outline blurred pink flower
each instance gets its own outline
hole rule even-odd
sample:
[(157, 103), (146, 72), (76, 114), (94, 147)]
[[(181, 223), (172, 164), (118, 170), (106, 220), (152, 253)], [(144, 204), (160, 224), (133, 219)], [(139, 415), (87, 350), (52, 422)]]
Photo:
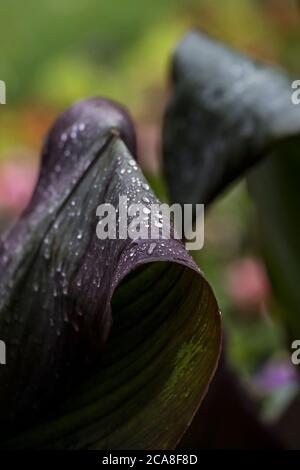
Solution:
[(143, 169), (148, 171), (154, 174), (158, 174), (160, 167), (159, 154), (158, 150), (160, 146), (159, 139), (160, 137), (158, 127), (152, 124), (139, 123), (137, 127), (137, 131), (138, 147), (140, 151), (140, 163)]
[(0, 166), (0, 208), (11, 210), (15, 212), (20, 212), (25, 207), (31, 196), (36, 179), (36, 172), (33, 165), (17, 163), (5, 163)]
[(269, 298), (271, 289), (268, 277), (264, 265), (258, 260), (254, 258), (248, 257), (234, 261), (229, 267), (227, 271), (227, 290), (238, 310), (247, 311), (255, 311), (258, 313), (267, 302)]

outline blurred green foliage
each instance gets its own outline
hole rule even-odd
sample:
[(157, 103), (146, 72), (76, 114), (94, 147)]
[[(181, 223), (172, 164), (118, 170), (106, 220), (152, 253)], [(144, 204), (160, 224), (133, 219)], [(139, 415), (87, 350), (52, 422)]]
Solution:
[[(98, 93), (109, 94), (129, 105), (139, 103), (137, 95), (151, 85), (164, 82), (168, 56), (181, 33), (189, 27), (198, 26), (234, 45), (270, 60), (281, 60), (282, 54), (288, 54), (288, 62), (293, 66), (297, 64), (297, 50), (292, 44), (297, 35), (295, 21), (296, 2), (292, 0), (281, 1), (275, 0), (228, 0), (221, 2), (214, 0), (164, 0), (155, 2), (148, 0), (121, 0), (106, 1), (88, 0), (84, 2), (77, 0), (28, 0), (23, 6), (16, 0), (2, 2), (0, 39), (1, 47), (1, 78), (7, 82), (9, 103), (19, 103), (24, 100), (41, 99), (47, 102), (64, 105), (68, 102), (83, 96)], [(288, 53), (286, 46), (287, 40), (289, 44)]]
[[(134, 78), (136, 84), (141, 74), (138, 66), (146, 68), (145, 77), (155, 63), (155, 57), (164, 58), (165, 43), (170, 46), (180, 31), (180, 25), (177, 29), (175, 17), (183, 3), (178, 0), (171, 0), (154, 3), (150, 0), (138, 1), (106, 1), (88, 0), (84, 2), (78, 0), (48, 1), (29, 0), (21, 7), (19, 1), (13, 0), (1, 6), (2, 27), (0, 33), (1, 49), (1, 76), (8, 84), (10, 102), (16, 102), (29, 97), (36, 97), (62, 102), (82, 96), (82, 93), (113, 92), (118, 84), (121, 88), (131, 83), (124, 83), (124, 76), (131, 80), (130, 69), (138, 73)], [(184, 1), (184, 9), (196, 3), (192, 1)], [(136, 58), (135, 47), (141, 55)], [(137, 59), (139, 63), (132, 63), (132, 59)], [(100, 89), (103, 81), (104, 90)], [(164, 29), (158, 28), (163, 24)]]

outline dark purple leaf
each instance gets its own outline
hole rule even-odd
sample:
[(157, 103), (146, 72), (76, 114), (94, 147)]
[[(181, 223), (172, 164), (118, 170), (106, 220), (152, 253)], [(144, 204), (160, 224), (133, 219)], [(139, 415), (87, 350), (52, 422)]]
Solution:
[(220, 322), (217, 304), (211, 289), (180, 241), (173, 239), (99, 240), (96, 235), (96, 207), (105, 202), (117, 206), (119, 195), (127, 196), (130, 203), (157, 200), (132, 156), (135, 152), (134, 130), (127, 113), (114, 103), (98, 98), (77, 103), (59, 118), (47, 138), (43, 152), (40, 176), (30, 204), (15, 225), (4, 235), (0, 251), (0, 337), (7, 344), (7, 364), (0, 369), (0, 407), (2, 442), (10, 438), (10, 443), (2, 445), (17, 448), (85, 448), (134, 449), (173, 448), (189, 424), (201, 401), (216, 366), (220, 345)]
[(247, 170), (263, 158), (277, 144), (300, 133), (300, 107), (292, 104), (292, 79), (278, 69), (252, 60), (204, 34), (193, 31), (186, 35), (179, 44), (173, 57), (172, 68), (173, 89), (165, 115), (163, 137), (164, 166), (170, 194), (171, 200), (182, 203), (209, 203), (234, 180), (244, 175)]

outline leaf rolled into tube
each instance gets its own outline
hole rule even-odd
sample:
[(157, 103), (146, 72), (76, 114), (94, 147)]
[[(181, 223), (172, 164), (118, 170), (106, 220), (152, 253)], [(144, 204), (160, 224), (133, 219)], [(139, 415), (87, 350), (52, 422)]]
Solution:
[(165, 115), (163, 133), (164, 169), (168, 184), (171, 200), (182, 203), (209, 203), (234, 180), (244, 175), (246, 171), (268, 154), (277, 143), (284, 141), (300, 133), (300, 106), (295, 106), (292, 102), (292, 79), (278, 69), (252, 60), (202, 33), (191, 31), (180, 42), (174, 54), (172, 65), (172, 91)]
[(217, 363), (221, 339), (219, 311), (211, 289), (179, 239), (98, 239), (96, 235), (96, 210), (100, 203), (112, 203), (116, 208), (120, 194), (128, 197), (128, 204), (142, 201), (158, 202), (132, 156), (136, 153), (133, 127), (127, 113), (115, 103), (97, 98), (76, 103), (60, 117), (49, 134), (43, 152), (40, 176), (30, 204), (17, 222), (3, 238), (0, 250), (0, 336), (7, 344), (7, 365), (0, 368), (0, 422), (2, 447), (19, 448), (39, 448), (170, 449), (174, 447), (188, 426), (204, 395)]

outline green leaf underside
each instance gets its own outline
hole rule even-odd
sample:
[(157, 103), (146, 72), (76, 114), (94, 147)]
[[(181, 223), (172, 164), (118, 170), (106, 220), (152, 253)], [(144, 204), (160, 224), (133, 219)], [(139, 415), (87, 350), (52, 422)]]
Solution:
[[(159, 269), (168, 274), (160, 284), (161, 292), (165, 291), (165, 296), (159, 295), (154, 309), (149, 305), (150, 311), (138, 309), (140, 320), (138, 324), (132, 318), (134, 329), (127, 335), (117, 318), (98, 374), (96, 374), (68, 398), (68, 406), (62, 408), (58, 418), (19, 437), (7, 445), (12, 448), (65, 448), (120, 449), (172, 449), (189, 424), (199, 405), (199, 398), (204, 395), (212, 370), (215, 366), (218, 347), (211, 347), (220, 341), (220, 331), (209, 311), (212, 307), (209, 291), (204, 294), (197, 274), (179, 265), (159, 263), (144, 267), (143, 278), (153, 279), (151, 271)], [(122, 311), (120, 320), (124, 319), (128, 322), (127, 314), (138, 314), (131, 306)], [(119, 301), (117, 289), (113, 303)], [(113, 311), (113, 317), (119, 318), (118, 313)], [(197, 295), (187, 295), (196, 291)], [(138, 276), (135, 281), (139, 287)], [(132, 301), (129, 294), (128, 303)], [(155, 302), (154, 295), (150, 299)]]

